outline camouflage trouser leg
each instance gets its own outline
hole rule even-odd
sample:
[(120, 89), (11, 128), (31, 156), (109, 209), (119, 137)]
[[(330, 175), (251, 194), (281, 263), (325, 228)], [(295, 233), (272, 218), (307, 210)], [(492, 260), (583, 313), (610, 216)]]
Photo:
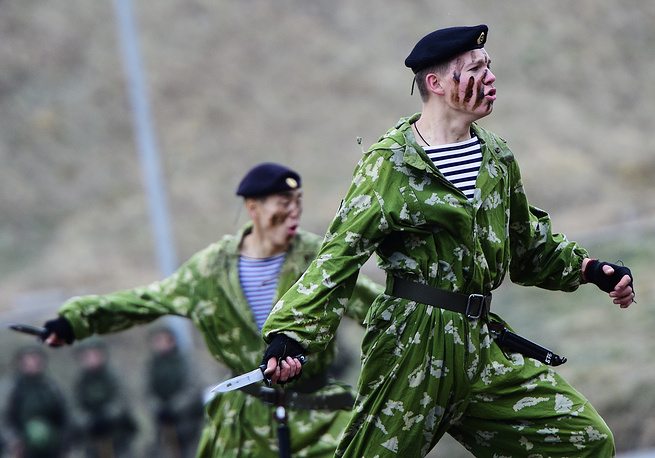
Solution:
[(465, 408), (471, 381), (479, 371), (481, 338), (488, 344), (489, 335), (481, 333), (477, 322), (468, 322), (462, 315), (399, 299), (392, 299), (374, 303), (367, 318), (367, 330), (362, 343), (363, 359), (358, 388), (358, 396), (352, 417), (337, 450), (337, 456), (361, 458), (390, 457), (400, 456), (404, 458), (425, 456), (447, 430), (451, 421)]
[(480, 378), (473, 385), (469, 404), (461, 419), (448, 431), (477, 457), (528, 457), (535, 458), (558, 457), (613, 457), (615, 453), (612, 433), (603, 420), (587, 400), (551, 368), (529, 358), (516, 354), (507, 359), (494, 343), (491, 348), (490, 363), (484, 368)]
[(608, 457), (614, 454), (612, 434), (603, 421), (585, 399), (549, 368), (517, 355), (508, 359), (491, 339), (485, 324), (468, 320), (462, 315), (404, 301), (389, 301), (371, 313), (362, 348), (365, 356), (358, 386), (359, 394), (353, 415), (337, 450), (337, 456), (357, 458), (412, 457), (425, 456), (446, 432), (452, 433), (478, 457), (579, 457), (583, 456)]
[[(274, 407), (240, 391), (235, 391), (219, 395), (207, 408), (208, 420), (199, 443), (196, 458), (279, 458), (279, 453), (277, 429), (278, 425), (273, 416)], [(305, 410), (287, 408), (289, 430), (291, 439), (291, 455), (295, 458), (332, 458), (338, 442), (350, 416), (350, 412), (346, 410), (331, 411), (327, 410)], [(318, 392), (325, 394), (338, 394), (350, 391), (344, 386), (331, 383)]]

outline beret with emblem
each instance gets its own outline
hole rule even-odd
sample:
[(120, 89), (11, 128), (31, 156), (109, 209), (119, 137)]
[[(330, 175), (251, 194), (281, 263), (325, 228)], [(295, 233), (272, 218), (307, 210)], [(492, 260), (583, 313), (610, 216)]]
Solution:
[(282, 165), (274, 163), (263, 163), (254, 167), (244, 176), (239, 185), (236, 194), (245, 197), (260, 197), (287, 191), (301, 188), (301, 179), (298, 173)]
[(475, 26), (462, 26), (440, 29), (430, 33), (419, 40), (405, 60), (405, 65), (410, 68), (416, 73), (426, 67), (446, 61), (466, 51), (482, 48), (486, 41), (488, 33), (488, 29), (487, 25), (482, 24)]

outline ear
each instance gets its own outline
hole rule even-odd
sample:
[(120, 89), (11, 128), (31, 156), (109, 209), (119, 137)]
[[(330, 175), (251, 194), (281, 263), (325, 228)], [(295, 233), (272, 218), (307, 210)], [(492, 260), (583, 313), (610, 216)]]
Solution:
[(445, 92), (442, 86), (442, 78), (439, 74), (435, 73), (428, 73), (425, 78), (426, 82), (426, 86), (429, 91), (434, 93), (438, 95), (444, 95)]
[(258, 208), (258, 203), (257, 199), (250, 198), (246, 198), (244, 201), (244, 205), (249, 216), (251, 220), (252, 219), (256, 216)]

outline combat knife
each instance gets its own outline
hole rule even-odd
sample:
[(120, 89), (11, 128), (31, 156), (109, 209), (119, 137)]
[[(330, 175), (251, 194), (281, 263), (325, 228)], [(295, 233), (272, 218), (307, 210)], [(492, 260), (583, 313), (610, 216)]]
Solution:
[[(209, 390), (210, 394), (227, 392), (235, 390), (254, 383), (262, 381), (265, 379), (264, 372), (266, 368), (266, 364), (262, 364), (258, 368), (251, 371), (224, 381), (215, 386)], [(305, 364), (306, 360), (305, 356), (301, 355), (294, 357), (297, 359), (303, 364)]]
[(47, 329), (42, 327), (24, 324), (20, 324), (14, 323), (16, 324), (10, 324), (8, 327), (13, 330), (22, 333), (38, 337), (42, 341), (48, 337), (49, 333)]

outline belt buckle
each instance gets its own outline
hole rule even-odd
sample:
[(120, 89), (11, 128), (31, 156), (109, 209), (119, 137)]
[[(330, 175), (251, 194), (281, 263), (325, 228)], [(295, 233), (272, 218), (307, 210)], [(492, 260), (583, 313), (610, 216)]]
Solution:
[[(472, 319), (479, 319), (482, 315), (485, 308), (486, 298), (483, 294), (469, 294), (467, 301), (465, 314), (467, 318)], [(473, 314), (470, 312), (472, 303), (474, 305), (476, 299), (479, 300), (478, 305), (479, 303), (477, 314)]]

